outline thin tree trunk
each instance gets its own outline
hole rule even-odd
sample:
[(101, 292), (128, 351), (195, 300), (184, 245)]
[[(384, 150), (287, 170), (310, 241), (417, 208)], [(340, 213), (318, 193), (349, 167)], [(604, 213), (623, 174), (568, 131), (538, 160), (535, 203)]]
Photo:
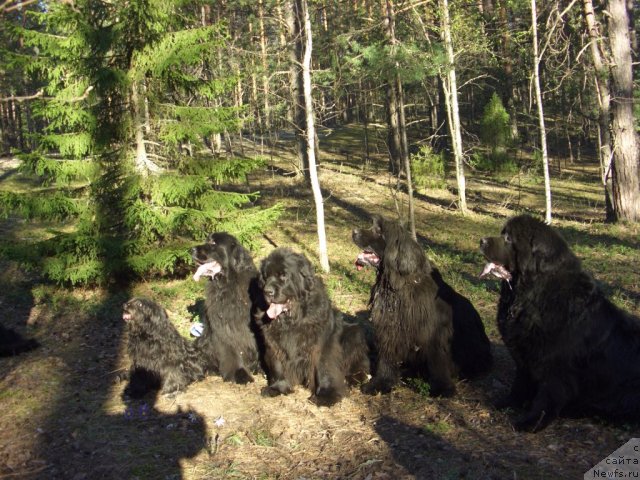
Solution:
[(592, 0), (583, 0), (583, 6), (586, 26), (590, 42), (590, 50), (595, 72), (594, 80), (598, 102), (598, 127), (599, 157), (601, 168), (601, 179), (605, 196), (605, 215), (607, 221), (613, 221), (615, 217), (612, 200), (611, 160), (610, 109), (609, 71), (603, 59), (604, 55), (600, 47), (602, 39), (598, 24), (595, 17)]
[(324, 211), (322, 194), (317, 172), (315, 144), (316, 139), (312, 96), (311, 73), (312, 37), (311, 24), (308, 9), (307, 0), (301, 0), (304, 29), (304, 54), (302, 64), (302, 69), (304, 100), (304, 108), (306, 116), (306, 148), (309, 165), (309, 173), (316, 211), (317, 230), (319, 246), (319, 256), (321, 267), (325, 273), (330, 271), (328, 257), (324, 218)]
[[(386, 89), (386, 93), (388, 132), (389, 163), (390, 171), (395, 174), (400, 175), (404, 167), (403, 152), (399, 100), (399, 93), (397, 89), (397, 74), (392, 79), (388, 79)], [(395, 45), (397, 42), (395, 35), (395, 26), (394, 9), (392, 0), (385, 0), (384, 7), (384, 22), (386, 27), (385, 32), (390, 45)]]
[(415, 223), (415, 211), (413, 193), (413, 189), (411, 172), (410, 159), (408, 152), (408, 145), (406, 127), (404, 96), (402, 85), (399, 75), (396, 76), (397, 88), (399, 95), (399, 115), (402, 146), (402, 155), (406, 179), (408, 197), (409, 217), (409, 223), (411, 235), (414, 240), (417, 239)]
[(135, 162), (135, 168), (138, 173), (145, 176), (150, 173), (155, 174), (159, 173), (162, 169), (147, 157), (146, 147), (144, 137), (144, 124), (145, 126), (144, 114), (141, 110), (140, 101), (138, 91), (139, 85), (135, 81), (131, 86), (131, 101), (133, 112), (133, 116), (135, 132), (136, 153)]
[(264, 0), (258, 0), (260, 40), (262, 67), (263, 109), (265, 131), (269, 131), (271, 127), (271, 122), (270, 118), (271, 114), (270, 110), (269, 93), (268, 67), (267, 58), (267, 39), (264, 22)]
[(309, 161), (307, 154), (305, 139), (306, 126), (305, 124), (306, 120), (304, 108), (305, 99), (304, 98), (303, 75), (301, 64), (303, 57), (303, 29), (302, 8), (303, 10), (302, 0), (286, 0), (286, 20), (288, 28), (289, 53), (290, 69), (290, 89), (292, 110), (293, 126), (296, 139), (296, 146), (299, 163), (298, 167), (298, 175), (303, 176), (307, 182), (310, 180), (309, 171)]
[(533, 42), (533, 78), (537, 107), (539, 124), (541, 148), (545, 186), (545, 223), (550, 224), (552, 220), (551, 203), (551, 194), (549, 170), (549, 162), (547, 149), (546, 132), (542, 99), (541, 87), (539, 73), (539, 68), (540, 60), (538, 50), (537, 19), (537, 9), (535, 0), (531, 0), (531, 14)]
[(636, 222), (640, 221), (640, 189), (638, 140), (634, 122), (633, 101), (633, 77), (631, 47), (631, 40), (629, 32), (629, 15), (625, 0), (608, 0), (608, 17), (610, 45), (612, 58), (611, 72), (612, 106), (612, 131), (614, 150), (614, 155), (612, 173), (613, 201), (616, 219), (626, 221)]
[(448, 63), (446, 75), (442, 76), (448, 118), (456, 168), (456, 175), (458, 188), (459, 208), (462, 214), (466, 215), (468, 212), (466, 201), (466, 181), (464, 173), (464, 167), (461, 128), (458, 103), (458, 97), (454, 55), (449, 12), (448, 0), (439, 0), (442, 16), (441, 20), (442, 24), (442, 35), (446, 50)]

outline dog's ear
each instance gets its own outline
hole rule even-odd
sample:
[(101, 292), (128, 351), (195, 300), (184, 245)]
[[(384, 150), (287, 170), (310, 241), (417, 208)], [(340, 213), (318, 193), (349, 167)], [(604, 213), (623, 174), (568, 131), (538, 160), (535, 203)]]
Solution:
[(372, 233), (377, 236), (383, 236), (383, 225), (384, 221), (382, 217), (379, 215), (375, 214), (371, 216), (372, 220)]
[(580, 268), (580, 262), (571, 251), (564, 239), (550, 227), (546, 225), (541, 225), (533, 234), (531, 241), (531, 262), (536, 272), (543, 273), (547, 273), (560, 270), (571, 270)]
[(398, 247), (399, 252), (396, 263), (398, 272), (402, 275), (412, 275), (420, 272), (424, 269), (425, 263), (425, 257), (424, 253), (418, 244), (407, 234), (407, 237), (402, 239)]
[(297, 255), (297, 267), (298, 271), (302, 278), (302, 287), (304, 292), (308, 294), (312, 291), (315, 285), (315, 272), (313, 267), (309, 260), (303, 255)]
[(415, 274), (424, 270), (426, 260), (423, 252), (419, 245), (414, 241), (406, 230), (398, 223), (387, 222), (383, 225), (384, 227), (382, 234), (386, 244), (383, 261), (388, 270), (394, 271), (403, 276)]

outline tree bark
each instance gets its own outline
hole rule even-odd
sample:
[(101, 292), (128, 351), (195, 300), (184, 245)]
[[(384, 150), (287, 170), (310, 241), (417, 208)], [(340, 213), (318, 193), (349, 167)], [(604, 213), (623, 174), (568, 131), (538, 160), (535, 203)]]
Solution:
[(547, 147), (546, 132), (539, 71), (539, 67), (540, 61), (538, 47), (537, 22), (537, 9), (535, 0), (531, 0), (531, 13), (533, 53), (533, 80), (534, 84), (538, 116), (542, 158), (545, 187), (545, 223), (550, 224), (552, 220), (551, 201), (551, 194), (549, 168), (549, 163)]
[(590, 51), (595, 73), (594, 80), (598, 102), (598, 129), (599, 159), (601, 167), (601, 179), (605, 196), (605, 215), (607, 221), (614, 221), (615, 213), (613, 209), (612, 200), (611, 161), (610, 109), (609, 71), (604, 61), (606, 55), (601, 51), (602, 38), (591, 0), (583, 0), (584, 17), (590, 42)]
[(306, 119), (304, 107), (305, 100), (304, 96), (303, 75), (301, 64), (303, 60), (303, 0), (286, 0), (285, 10), (287, 27), (288, 28), (290, 89), (293, 126), (296, 139), (296, 149), (299, 162), (298, 169), (298, 175), (304, 177), (306, 181), (310, 182), (309, 169), (309, 160), (307, 154), (305, 138), (306, 126)]
[(456, 169), (456, 174), (458, 189), (459, 209), (464, 216), (468, 211), (466, 200), (466, 181), (464, 171), (463, 150), (462, 146), (461, 125), (459, 113), (457, 85), (455, 66), (455, 59), (452, 39), (448, 0), (439, 0), (441, 15), (441, 33), (445, 46), (447, 57), (447, 61), (446, 74), (442, 76), (443, 87), (445, 95), (445, 101)]
[(633, 79), (631, 47), (631, 40), (629, 32), (629, 15), (625, 0), (608, 0), (608, 27), (612, 60), (611, 69), (612, 112), (613, 161), (612, 174), (613, 202), (616, 220), (636, 222), (640, 221), (640, 189), (638, 140), (635, 128), (633, 110)]
[(316, 218), (319, 247), (319, 257), (322, 270), (328, 273), (330, 269), (328, 257), (324, 218), (324, 211), (322, 194), (317, 172), (315, 142), (316, 137), (315, 130), (311, 77), (312, 33), (307, 0), (300, 0), (301, 12), (303, 19), (304, 30), (303, 45), (304, 51), (302, 67), (304, 106), (306, 121), (306, 127), (305, 138), (307, 156), (309, 163), (309, 173), (316, 211)]

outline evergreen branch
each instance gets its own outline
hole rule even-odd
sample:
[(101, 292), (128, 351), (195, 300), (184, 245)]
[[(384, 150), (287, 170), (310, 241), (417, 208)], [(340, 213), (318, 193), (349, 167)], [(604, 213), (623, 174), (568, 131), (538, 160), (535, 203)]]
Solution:
[(88, 86), (84, 93), (80, 96), (67, 99), (59, 99), (56, 97), (44, 96), (44, 90), (42, 89), (32, 95), (20, 96), (0, 97), (0, 102), (10, 102), (12, 101), (21, 102), (38, 98), (42, 98), (48, 100), (57, 100), (66, 103), (74, 103), (85, 100), (94, 87), (92, 86)]

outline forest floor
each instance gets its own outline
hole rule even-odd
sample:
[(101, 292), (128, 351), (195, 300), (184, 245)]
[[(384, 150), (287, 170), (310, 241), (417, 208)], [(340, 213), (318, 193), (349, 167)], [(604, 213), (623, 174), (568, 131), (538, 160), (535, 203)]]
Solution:
[[(231, 385), (212, 375), (175, 398), (135, 403), (122, 400), (124, 384), (117, 381), (117, 373), (126, 367), (120, 306), (130, 295), (146, 295), (162, 303), (181, 332), (186, 335), (203, 296), (203, 287), (188, 276), (169, 280), (150, 279), (124, 291), (55, 288), (6, 260), (0, 270), (0, 315), (3, 323), (39, 340), (42, 346), (33, 352), (0, 360), (0, 479), (367, 479), (581, 479), (587, 470), (632, 438), (640, 436), (638, 424), (612, 424), (598, 418), (560, 419), (538, 434), (514, 432), (509, 421), (516, 412), (493, 409), (492, 399), (507, 391), (514, 368), (495, 328), (498, 282), (477, 279), (484, 263), (477, 246), (481, 237), (498, 233), (507, 216), (524, 211), (540, 214), (545, 210), (542, 180), (534, 175), (491, 176), (469, 171), (467, 181), (470, 216), (458, 214), (453, 181), (447, 189), (416, 192), (416, 222), (420, 243), (448, 282), (473, 301), (483, 318), (494, 348), (495, 368), (482, 379), (458, 383), (458, 394), (448, 399), (430, 398), (418, 382), (404, 382), (387, 395), (367, 396), (352, 388), (350, 396), (332, 408), (317, 407), (308, 401), (309, 393), (300, 387), (290, 396), (264, 399), (259, 391), (267, 382), (261, 375), (249, 386)], [(395, 218), (397, 211), (406, 212), (406, 195), (397, 191), (380, 152), (363, 168), (359, 133), (347, 130), (323, 135), (320, 175), (324, 195), (331, 273), (323, 275), (335, 305), (349, 317), (366, 323), (368, 294), (375, 275), (370, 271), (357, 272), (352, 264), (359, 250), (350, 241), (353, 226), (367, 226), (370, 211)], [(582, 163), (555, 168), (552, 173), (554, 224), (618, 305), (640, 314), (639, 226), (604, 224), (602, 195), (596, 164)], [(276, 225), (256, 242), (252, 252), (259, 261), (274, 245), (286, 245), (303, 252), (316, 263), (315, 211), (310, 190), (295, 180), (291, 150), (283, 143), (269, 155), (269, 167), (250, 176), (247, 187), (261, 193), (261, 204), (283, 203), (286, 211)], [(2, 234), (19, 241), (30, 235), (31, 226), (15, 221), (3, 224)], [(9, 164), (0, 173), (0, 185), (18, 174)]]

